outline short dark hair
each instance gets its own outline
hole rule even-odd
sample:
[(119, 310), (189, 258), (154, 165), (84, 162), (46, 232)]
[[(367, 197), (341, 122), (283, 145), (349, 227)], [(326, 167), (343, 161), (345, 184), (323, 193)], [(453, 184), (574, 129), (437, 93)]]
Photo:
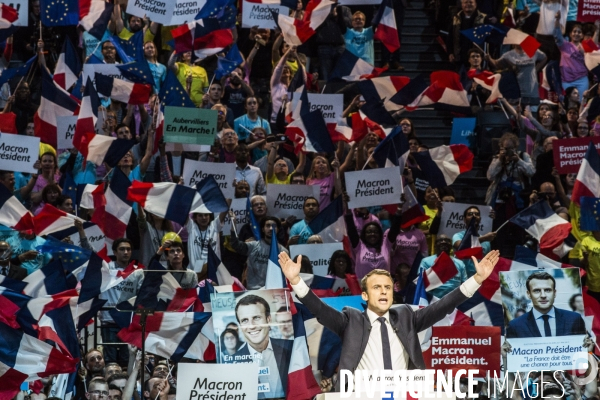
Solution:
[(132, 242), (130, 239), (123, 237), (117, 239), (113, 242), (112, 247), (113, 252), (116, 252), (118, 248), (121, 243), (128, 243), (132, 248)]
[(270, 316), (270, 307), (267, 301), (263, 298), (259, 296), (250, 294), (241, 298), (236, 305), (235, 310), (236, 318), (238, 322), (240, 322), (237, 313), (239, 306), (245, 306), (259, 304), (263, 305), (265, 310), (265, 316), (268, 317)]
[(281, 230), (281, 222), (278, 217), (269, 216), (265, 216), (259, 221), (261, 238), (264, 238), (264, 228), (266, 224), (267, 221), (273, 221), (276, 223), (278, 232)]
[(375, 275), (383, 275), (389, 277), (393, 283), (393, 279), (391, 275), (388, 271), (381, 269), (374, 269), (370, 271), (361, 279), (360, 284), (362, 292), (367, 292), (367, 281), (370, 276)]
[(472, 53), (476, 53), (480, 55), (483, 59), (483, 52), (476, 48), (470, 48), (467, 54), (467, 59), (470, 58), (470, 57)]
[(120, 372), (122, 373), (118, 373), (111, 375), (107, 380), (107, 382), (110, 386), (116, 380), (124, 379), (127, 380), (128, 378), (128, 374), (126, 373)]
[(315, 200), (320, 207), (320, 203), (318, 199), (312, 196), (307, 196), (309, 197), (306, 197), (303, 203), (303, 208), (309, 200)]
[(575, 302), (577, 298), (578, 297), (582, 297), (582, 295), (581, 293), (577, 293), (573, 295), (572, 295), (570, 299), (569, 300), (569, 305), (572, 310), (575, 311)]
[(327, 274), (331, 275), (335, 275), (335, 267), (334, 263), (336, 259), (341, 258), (345, 259), (347, 264), (345, 273), (348, 274), (352, 274), (352, 261), (349, 255), (346, 251), (342, 250), (336, 250), (332, 255), (329, 261), (328, 271)]
[(115, 385), (109, 384), (109, 390), (116, 390), (122, 393), (122, 392), (121, 388)]
[(70, 199), (71, 200), (73, 199), (69, 196), (65, 195), (60, 194), (62, 195), (59, 195), (56, 201), (56, 205), (58, 206), (62, 206), (65, 201)]
[(304, 179), (302, 180), (305, 181), (305, 178), (302, 172), (298, 171), (294, 171), (290, 176), (290, 182), (292, 182), (296, 176), (300, 176)]
[(115, 128), (115, 132), (121, 128), (126, 127), (124, 128), (130, 129), (128, 125), (124, 123), (119, 123)]
[(174, 248), (181, 248), (183, 251), (183, 244), (177, 241), (173, 241), (169, 247), (169, 249)]
[(551, 280), (553, 283), (553, 288), (555, 291), (556, 287), (556, 282), (554, 277), (548, 273), (547, 272), (543, 272), (539, 271), (541, 272), (536, 272), (532, 274), (527, 278), (526, 283), (527, 290), (529, 293), (530, 289), (530, 284), (531, 280), (535, 279), (540, 280)]
[(476, 209), (477, 211), (481, 213), (480, 209), (477, 206), (471, 205), (464, 210), (463, 215), (463, 221), (467, 216), (467, 212), (472, 209)]
[(10, 174), (14, 174), (14, 171), (0, 170), (0, 180), (2, 180), (6, 179), (5, 176), (5, 175)]

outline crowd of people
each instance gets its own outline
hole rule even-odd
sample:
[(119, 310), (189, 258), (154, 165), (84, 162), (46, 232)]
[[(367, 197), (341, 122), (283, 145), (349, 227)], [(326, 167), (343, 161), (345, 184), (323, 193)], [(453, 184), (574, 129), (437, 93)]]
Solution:
[[(342, 198), (347, 239), (343, 249), (331, 253), (326, 276), (345, 282), (341, 295), (350, 295), (348, 280), (363, 284), (374, 269), (391, 273), (394, 304), (413, 304), (416, 288), (414, 278), (432, 267), (440, 254), (448, 254), (459, 272), (430, 293), (441, 300), (477, 274), (474, 261), (457, 259), (453, 253), (460, 247), (468, 226), (479, 226), (484, 215), (493, 218), (491, 230), (479, 237), (484, 256), (497, 249), (502, 258), (512, 259), (519, 244), (538, 251), (537, 240), (515, 224), (505, 222), (522, 210), (543, 200), (560, 217), (571, 222), (576, 244), (560, 260), (586, 271), (581, 283), (590, 297), (600, 302), (600, 224), (595, 231), (581, 231), (571, 198), (577, 174), (560, 174), (553, 162), (554, 140), (598, 136), (600, 131), (600, 86), (584, 60), (586, 41), (598, 42), (598, 23), (576, 22), (578, 0), (519, 2), (514, 6), (491, 0), (434, 1), (429, 4), (448, 59), (460, 76), (474, 113), (503, 111), (512, 125), (504, 130), (486, 173), (490, 183), (485, 198), (470, 198), (461, 215), (464, 229), (451, 237), (439, 233), (444, 205), (458, 200), (452, 186), (434, 188), (414, 157), (409, 154), (402, 174), (402, 185), (417, 199), (426, 217), (413, 224), (404, 224), (403, 214), (408, 193), (398, 197), (394, 209), (381, 205), (349, 209), (344, 177), (347, 172), (382, 168), (372, 155), (386, 134), (372, 127), (354, 142), (337, 141), (335, 153), (298, 152), (284, 136), (293, 79), (301, 79), (309, 92), (320, 93), (344, 51), (391, 71), (402, 71), (399, 51), (391, 53), (383, 46), (376, 58), (375, 26), (368, 25), (378, 6), (347, 6), (334, 3), (328, 16), (309, 40), (299, 46), (287, 44), (279, 30), (231, 27), (243, 61), (220, 79), (214, 79), (218, 54), (199, 60), (193, 52), (176, 53), (170, 45), (171, 28), (126, 12), (127, 1), (116, 0), (112, 16), (101, 41), (79, 27), (43, 27), (39, 0), (29, 2), (29, 22), (5, 42), (3, 57), (6, 68), (38, 54), (39, 62), (25, 78), (16, 77), (0, 89), (1, 114), (14, 114), (18, 135), (34, 136), (41, 93), (41, 68), (54, 72), (63, 41), (71, 40), (81, 52), (83, 63), (93, 55), (106, 64), (123, 64), (111, 35), (126, 40), (142, 30), (144, 37), (143, 54), (153, 76), (152, 94), (148, 104), (128, 104), (102, 97), (100, 134), (138, 142), (116, 165), (131, 181), (182, 183), (186, 160), (235, 164), (235, 199), (248, 199), (253, 219), (226, 232), (223, 227), (229, 213), (192, 213), (184, 225), (159, 217), (135, 203), (125, 236), (112, 242), (110, 269), (124, 271), (134, 259), (145, 267), (158, 260), (170, 271), (193, 271), (173, 275), (182, 289), (198, 288), (208, 277), (207, 259), (214, 250), (238, 286), (251, 291), (265, 287), (272, 241), (276, 241), (279, 252), (290, 253), (290, 245), (330, 243), (310, 226), (331, 203)], [(177, 387), (177, 365), (152, 353), (143, 361), (137, 349), (120, 341), (119, 328), (108, 311), (141, 286), (141, 274), (101, 294), (107, 302), (98, 317), (103, 346), (87, 349), (78, 372), (76, 399), (172, 399)], [(109, 183), (115, 171), (86, 160), (76, 148), (56, 149), (42, 142), (34, 174), (7, 169), (0, 171), (0, 182), (35, 216), (47, 205), (91, 221), (94, 211), (81, 208), (65, 190), (65, 176), (72, 176), (76, 184)], [(217, 136), (209, 152), (169, 150), (163, 139), (155, 149), (155, 100), (169, 72), (174, 74), (196, 107), (217, 111)], [(0, 227), (0, 274), (20, 281), (50, 262), (53, 255), (35, 250), (47, 240), (30, 232)], [(506, 23), (535, 37), (541, 45), (532, 57), (519, 46), (490, 44), (485, 52), (460, 32), (482, 25)], [(269, 185), (316, 185), (319, 195), (304, 199), (302, 219), (274, 217), (266, 205)], [(485, 104), (491, 93), (475, 79), (486, 71), (514, 73), (521, 94), (515, 98), (500, 98), (495, 106)], [(428, 151), (427, 139), (420, 137), (408, 112), (395, 112), (396, 126), (406, 138), (411, 153)], [(221, 333), (218, 359), (234, 354), (242, 344), (236, 323)], [(55, 379), (43, 379), (42, 393), (20, 392), (16, 398), (62, 398)], [(564, 399), (598, 399), (597, 386), (570, 384)], [(344, 119), (360, 112), (365, 100), (354, 90), (344, 105)], [(407, 2), (393, 0), (395, 20), (400, 36)], [(83, 223), (74, 221), (81, 248), (93, 250)], [(314, 274), (310, 252), (303, 255), (301, 273)], [(305, 16), (306, 2), (299, 1), (291, 16), (300, 20)], [(322, 390), (332, 390), (332, 376), (322, 375)], [(281, 321), (279, 331), (288, 340), (290, 321)], [(528, 383), (545, 380), (556, 385), (556, 377), (540, 375)], [(582, 301), (573, 301), (573, 311), (585, 315)], [(481, 398), (492, 398), (490, 388), (480, 387)], [(139, 382), (139, 369), (145, 368), (147, 381)], [(592, 351), (595, 344), (588, 337), (586, 344)]]

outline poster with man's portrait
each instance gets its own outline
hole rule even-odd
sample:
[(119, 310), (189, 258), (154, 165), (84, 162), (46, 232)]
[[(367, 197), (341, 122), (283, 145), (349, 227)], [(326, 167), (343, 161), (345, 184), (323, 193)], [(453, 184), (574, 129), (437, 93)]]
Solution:
[(242, 292), (215, 293), (211, 301), (213, 316), (213, 324), (215, 332), (217, 356), (217, 362), (226, 364), (253, 363), (259, 366), (258, 398), (284, 398), (286, 393), (288, 372), (294, 341), (294, 333), (290, 305), (292, 301), (288, 290), (282, 289)]
[(583, 345), (586, 329), (581, 298), (581, 285), (579, 268), (559, 268), (500, 272), (501, 291), (505, 320), (505, 334), (508, 345), (508, 372), (523, 371), (538, 366), (542, 369), (554, 370), (567, 369), (572, 366), (584, 351)]

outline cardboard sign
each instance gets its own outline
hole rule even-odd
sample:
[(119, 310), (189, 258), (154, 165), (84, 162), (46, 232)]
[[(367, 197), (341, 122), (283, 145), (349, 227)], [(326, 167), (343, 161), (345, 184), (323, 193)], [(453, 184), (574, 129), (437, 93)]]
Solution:
[(213, 145), (216, 132), (217, 120), (217, 111), (194, 108), (175, 107), (167, 106), (164, 112), (164, 137), (166, 142), (193, 144)]
[(195, 19), (195, 17), (206, 3), (206, 0), (137, 0), (128, 2), (126, 13), (143, 18), (146, 16), (152, 21), (165, 25), (179, 25)]
[(475, 130), (476, 122), (476, 118), (453, 118), (452, 132), (451, 137), (450, 144), (464, 144), (468, 146), (471, 146), (476, 138)]
[(271, 29), (276, 29), (277, 26), (273, 19), (271, 11), (272, 10), (283, 15), (289, 15), (289, 8), (281, 5), (273, 4), (269, 4), (251, 3), (243, 0), (242, 11), (242, 28), (250, 28), (254, 26), (258, 26), (258, 28)]
[[(246, 209), (247, 202), (247, 198), (240, 198), (238, 199), (232, 199), (232, 202), (230, 208), (235, 214), (235, 223), (238, 230), (245, 224), (249, 222), (249, 216)], [(223, 224), (223, 235), (228, 236), (230, 235), (231, 227), (231, 220), (228, 212), (225, 216)]]
[[(444, 202), (441, 217), (441, 221), (438, 234), (445, 234), (451, 238), (455, 233), (466, 230), (466, 227), (463, 220), (463, 215), (465, 210), (473, 204)], [(480, 224), (479, 233), (481, 235), (491, 232), (492, 228), (492, 220), (490, 217), (490, 213), (493, 209), (489, 206), (485, 206), (477, 205), (480, 211), (481, 220)]]
[(530, 338), (518, 338), (506, 339), (513, 349), (508, 353), (507, 362), (507, 372), (520, 372), (534, 370), (569, 370), (579, 368), (583, 364), (587, 365), (588, 360), (587, 355), (587, 351), (583, 346), (583, 342), (585, 335), (575, 335), (571, 336), (546, 337)]
[(77, 121), (78, 117), (76, 116), (57, 116), (57, 135), (58, 149), (69, 149), (73, 147), (72, 142)]
[(594, 143), (599, 154), (600, 154), (600, 137), (586, 137), (584, 138), (576, 138), (557, 140), (553, 141), (553, 152), (554, 166), (556, 167), (559, 174), (577, 173), (587, 151), (590, 141)]
[(0, 133), (0, 170), (35, 173), (39, 172), (33, 167), (39, 156), (39, 150), (40, 138), (28, 136), (12, 134)]
[(28, 0), (13, 0), (3, 4), (5, 4), (17, 10), (18, 14), (18, 19), (12, 23), (16, 26), (24, 26), (24, 27), (28, 26), (28, 18), (29, 14), (28, 10), (29, 2)]
[[(121, 74), (121, 71), (117, 68), (117, 64), (84, 64), (83, 67), (83, 78), (82, 76), (84, 87), (89, 76), (95, 86), (95, 72), (115, 78), (126, 80)], [(103, 97), (100, 93), (99, 97)]]
[(320, 189), (318, 185), (286, 185), (272, 184), (267, 187), (266, 202), (269, 215), (281, 218), (286, 218), (293, 215), (299, 219), (304, 219), (303, 204), (307, 197), (314, 197), (318, 199)]
[(343, 243), (324, 243), (322, 244), (308, 244), (294, 245), (290, 246), (290, 256), (293, 258), (300, 254), (309, 258), (313, 268), (313, 274), (321, 276), (326, 276), (328, 271), (330, 258), (335, 251), (339, 250), (343, 250)]
[(579, 0), (578, 3), (577, 16), (576, 20), (583, 23), (588, 22), (594, 22), (600, 18), (600, 9), (598, 6), (600, 3), (598, 0)]
[[(324, 118), (326, 123), (335, 123), (342, 118), (343, 110), (343, 94), (328, 94), (308, 93), (308, 98), (310, 111), (314, 111), (320, 109)], [(292, 100), (292, 111), (300, 99), (300, 96), (296, 95)]]
[(184, 181), (184, 185), (191, 187), (195, 187), (197, 183), (209, 175), (212, 175), (218, 183), (221, 190), (226, 198), (234, 199), (234, 191), (233, 182), (235, 178), (235, 170), (236, 164), (230, 163), (218, 163), (204, 162), (192, 160), (186, 160), (182, 176)]
[(345, 173), (346, 186), (347, 192), (350, 198), (348, 205), (349, 209), (399, 203), (402, 192), (402, 185), (399, 167), (392, 167), (388, 168), (381, 168)]
[(500, 365), (501, 331), (500, 327), (476, 326), (463, 326), (459, 331), (454, 327), (443, 327), (433, 326), (432, 334), (428, 349), (423, 354), (427, 368), (433, 369), (457, 371), (461, 369), (477, 369), (480, 377), (486, 376), (487, 372), (500, 374)]
[(228, 365), (185, 363), (178, 363), (178, 371), (177, 375), (178, 379), (176, 400), (191, 400), (214, 399), (220, 398), (227, 399), (255, 399), (258, 397), (257, 386), (259, 368), (258, 364), (246, 364)]

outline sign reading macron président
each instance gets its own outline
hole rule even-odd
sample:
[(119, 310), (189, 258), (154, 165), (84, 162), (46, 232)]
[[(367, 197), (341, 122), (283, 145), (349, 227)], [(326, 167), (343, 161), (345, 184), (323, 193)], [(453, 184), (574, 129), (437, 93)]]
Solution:
[(166, 26), (171, 25), (179, 25), (195, 19), (195, 17), (206, 3), (206, 0), (132, 0), (128, 2), (126, 12), (129, 14), (144, 18), (145, 15), (152, 21), (162, 24)]
[[(342, 118), (343, 110), (343, 94), (330, 94), (308, 93), (308, 99), (310, 111), (321, 110), (324, 119), (326, 123), (335, 123)], [(300, 99), (300, 95), (295, 95), (292, 100), (292, 110), (295, 109), (296, 105)]]
[[(443, 221), (440, 225), (438, 234), (445, 234), (451, 238), (456, 233), (466, 230), (466, 227), (464, 221), (464, 212), (471, 204), (447, 202), (444, 202), (441, 217), (441, 221)], [(490, 206), (477, 205), (480, 211), (480, 217), (479, 234), (483, 235), (491, 232), (493, 220), (490, 216), (492, 209)]]
[(257, 385), (258, 379), (259, 367), (258, 363), (220, 364), (212, 364), (178, 363), (178, 379), (176, 400), (249, 400), (256, 399), (258, 395), (258, 389)]
[[(247, 198), (240, 198), (236, 199), (232, 199), (230, 210), (234, 212), (235, 217), (235, 221), (236, 229), (239, 231), (240, 228), (249, 221), (249, 216), (246, 208), (247, 202)], [(229, 236), (231, 231), (231, 219), (228, 212), (226, 214), (223, 223), (223, 227), (222, 231), (224, 236)]]
[(267, 186), (267, 194), (266, 199), (268, 214), (280, 218), (286, 218), (292, 215), (300, 219), (304, 218), (303, 203), (307, 197), (312, 197), (319, 198), (319, 185), (287, 185), (271, 184)]
[(235, 178), (235, 170), (236, 164), (232, 163), (220, 163), (204, 162), (192, 160), (186, 160), (184, 167), (182, 176), (184, 181), (184, 185), (191, 187), (195, 187), (198, 182), (210, 175), (212, 175), (217, 182), (225, 198), (234, 199), (234, 191), (233, 182)]
[(37, 169), (33, 167), (38, 158), (39, 152), (40, 138), (14, 134), (0, 133), (0, 170), (31, 173), (37, 173)]
[(165, 142), (190, 144), (213, 145), (215, 140), (217, 121), (217, 111), (194, 108), (177, 107), (167, 106), (164, 112), (164, 138)]
[(243, 0), (242, 11), (242, 28), (250, 28), (254, 26), (258, 26), (258, 28), (271, 29), (276, 29), (277, 27), (273, 19), (271, 11), (279, 12), (283, 15), (289, 15), (289, 8), (281, 5), (273, 4), (269, 4), (251, 3)]
[(392, 167), (388, 168), (381, 168), (370, 170), (347, 172), (345, 173), (346, 187), (350, 200), (348, 207), (352, 209), (357, 208), (400, 203), (402, 191), (402, 185), (399, 167)]
[(74, 136), (75, 127), (77, 122), (78, 116), (57, 116), (57, 145), (58, 149), (69, 149), (73, 147), (72, 141)]

